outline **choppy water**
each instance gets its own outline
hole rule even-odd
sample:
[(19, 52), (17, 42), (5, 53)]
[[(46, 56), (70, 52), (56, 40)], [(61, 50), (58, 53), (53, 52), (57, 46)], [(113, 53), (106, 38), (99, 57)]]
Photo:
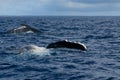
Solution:
[[(19, 26), (23, 23), (27, 24), (42, 31), (42, 33), (36, 34), (0, 34), (0, 80), (120, 80), (120, 17), (76, 17), (49, 17), (45, 16), (43, 17), (0, 17), (0, 32), (4, 32)], [(71, 41), (76, 41), (84, 43), (88, 48), (88, 51), (84, 52), (79, 50), (69, 49), (56, 49), (50, 50), (50, 55), (45, 55), (41, 56), (34, 54), (14, 54), (14, 49), (19, 49), (21, 46), (29, 44), (34, 44), (42, 47), (46, 47), (49, 43), (66, 39), (67, 39)]]

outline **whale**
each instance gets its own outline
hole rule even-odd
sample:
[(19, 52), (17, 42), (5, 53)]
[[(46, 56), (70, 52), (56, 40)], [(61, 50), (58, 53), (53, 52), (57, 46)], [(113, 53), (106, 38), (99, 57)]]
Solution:
[(31, 45), (26, 45), (19, 49), (18, 53), (26, 53), (39, 54), (39, 55), (43, 53), (45, 54), (49, 54), (51, 48), (63, 48), (76, 49), (84, 51), (87, 51), (87, 47), (82, 43), (78, 42), (74, 42), (66, 40), (61, 40), (63, 41), (59, 41), (48, 44), (48, 46), (46, 47), (40, 47), (36, 45), (30, 44)]
[(64, 40), (55, 42), (49, 44), (46, 48), (50, 49), (51, 48), (64, 48), (77, 49), (84, 51), (88, 50), (87, 49), (87, 47), (82, 43), (78, 42), (74, 42), (66, 40)]
[(46, 47), (40, 47), (36, 45), (32, 44), (25, 45), (21, 45), (21, 47), (18, 47), (18, 48), (14, 46), (8, 47), (6, 50), (7, 53), (24, 54), (26, 54), (26, 53), (30, 54), (45, 55), (49, 55), (50, 54), (52, 50), (50, 49), (54, 48), (52, 49), (60, 48), (64, 48), (75, 49), (85, 51), (87, 51), (87, 47), (82, 43), (78, 42), (74, 42), (66, 40), (61, 40), (63, 41), (59, 41), (48, 44)]
[(34, 28), (33, 28), (30, 26), (26, 24), (21, 24), (21, 26), (13, 29), (9, 30), (6, 32), (4, 33), (15, 33), (13, 34), (20, 33), (38, 33), (42, 32), (38, 30)]
[(38, 53), (36, 54), (41, 53), (45, 53), (49, 52), (49, 49), (54, 48), (65, 48), (76, 49), (84, 51), (87, 51), (87, 47), (82, 43), (78, 42), (74, 42), (66, 40), (61, 40), (63, 41), (59, 41), (52, 43), (48, 44), (48, 46), (46, 47), (40, 47), (36, 45), (34, 45), (32, 44), (23, 46), (20, 50), (19, 48), (19, 53), (25, 53), (23, 52), (34, 53)]

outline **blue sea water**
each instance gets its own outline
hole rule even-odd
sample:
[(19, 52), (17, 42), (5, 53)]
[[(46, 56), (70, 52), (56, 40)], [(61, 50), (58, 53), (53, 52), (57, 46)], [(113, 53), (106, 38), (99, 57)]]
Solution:
[[(27, 34), (0, 34), (0, 80), (120, 80), (120, 17), (109, 17), (111, 16), (104, 17), (100, 16), (96, 17), (84, 16), (78, 16), (74, 17), (66, 16), (38, 16), (40, 17), (35, 16), (31, 17), (27, 16), (23, 16), (21, 17), (0, 17), (0, 32), (6, 32), (6, 31), (20, 26), (20, 24), (27, 24), (41, 31), (43, 33)], [(30, 44), (34, 44), (38, 46), (45, 47), (49, 44), (60, 40), (64, 40), (66, 39), (72, 41), (82, 42), (83, 43), (87, 46), (88, 50), (87, 51), (83, 51), (79, 50), (62, 48), (60, 49), (53, 49), (50, 51), (50, 55), (42, 55), (42, 56), (34, 54), (30, 55), (16, 54), (14, 53), (14, 49), (19, 49), (21, 46)]]

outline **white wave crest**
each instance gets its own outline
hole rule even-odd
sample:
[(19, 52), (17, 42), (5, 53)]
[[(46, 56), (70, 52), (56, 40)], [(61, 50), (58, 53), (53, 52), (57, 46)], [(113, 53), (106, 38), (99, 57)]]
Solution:
[(42, 55), (49, 55), (50, 54), (50, 50), (45, 48), (46, 47), (39, 47), (35, 45), (27, 45), (23, 47), (19, 50), (19, 53), (24, 54), (29, 54)]

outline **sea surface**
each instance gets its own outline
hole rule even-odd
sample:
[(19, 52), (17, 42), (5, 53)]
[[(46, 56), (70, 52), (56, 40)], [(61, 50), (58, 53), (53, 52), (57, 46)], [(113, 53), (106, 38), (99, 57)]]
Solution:
[[(0, 32), (5, 32), (11, 29), (18, 27), (22, 24), (26, 24), (41, 31), (41, 33), (19, 34), (0, 34), (0, 80), (120, 80), (120, 17), (116, 16), (112, 17), (113, 16), (97, 16), (93, 17), (87, 16), (30, 16), (32, 17), (26, 16), (17, 17), (11, 16), (6, 17), (1, 15), (0, 20)], [(83, 51), (74, 49), (61, 48), (55, 49), (50, 49), (49, 55), (27, 54), (16, 54), (18, 53), (14, 51), (25, 45), (33, 44), (44, 48), (49, 44), (53, 42), (54, 42), (61, 40), (67, 40), (71, 41), (80, 42), (86, 45), (88, 49), (87, 51)]]

